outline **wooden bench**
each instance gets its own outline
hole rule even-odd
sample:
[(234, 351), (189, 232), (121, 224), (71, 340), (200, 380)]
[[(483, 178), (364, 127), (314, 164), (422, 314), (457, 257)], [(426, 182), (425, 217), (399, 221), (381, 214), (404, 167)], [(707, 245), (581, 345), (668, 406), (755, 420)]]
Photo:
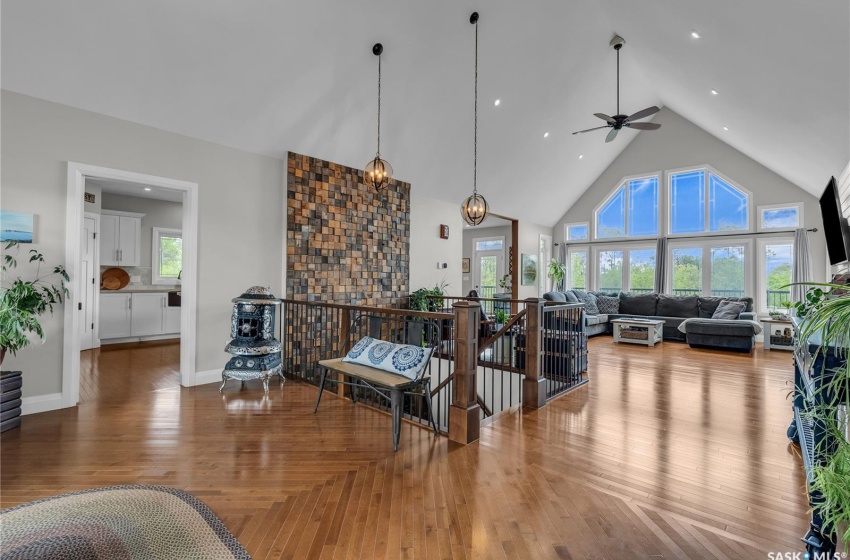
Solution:
[[(365, 386), (372, 389), (390, 402), (392, 414), (393, 441), (394, 451), (398, 450), (402, 416), (402, 410), (404, 395), (423, 395), (427, 406), (429, 422), (436, 434), (440, 434), (433, 416), (431, 401), (430, 378), (427, 374), (416, 380), (412, 380), (404, 376), (387, 372), (363, 365), (345, 362), (341, 358), (318, 361), (321, 370), (321, 374), (318, 397), (314, 410), (314, 414), (318, 409), (328, 372), (332, 371), (337, 373), (338, 383), (355, 387)], [(351, 395), (352, 401), (356, 403), (356, 391), (352, 391)], [(388, 398), (381, 390), (390, 392)], [(352, 381), (345, 381), (344, 376), (350, 377)], [(422, 392), (414, 392), (415, 388)]]

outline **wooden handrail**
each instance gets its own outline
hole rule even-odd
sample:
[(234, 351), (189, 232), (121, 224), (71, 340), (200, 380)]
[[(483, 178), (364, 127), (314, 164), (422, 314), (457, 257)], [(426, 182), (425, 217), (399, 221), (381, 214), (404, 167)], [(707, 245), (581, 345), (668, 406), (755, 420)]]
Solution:
[(496, 333), (479, 345), (479, 354), (480, 354), (490, 347), (504, 334), (523, 317), (526, 315), (526, 310), (524, 309), (515, 315)]
[(453, 313), (447, 313), (431, 312), (407, 309), (403, 309), (384, 307), (374, 307), (326, 302), (320, 302), (286, 299), (282, 299), (283, 304), (295, 304), (338, 309), (346, 309), (350, 311), (358, 311), (362, 313), (383, 313), (388, 315), (405, 316), (409, 316), (413, 315), (422, 318), (447, 320), (455, 318)]

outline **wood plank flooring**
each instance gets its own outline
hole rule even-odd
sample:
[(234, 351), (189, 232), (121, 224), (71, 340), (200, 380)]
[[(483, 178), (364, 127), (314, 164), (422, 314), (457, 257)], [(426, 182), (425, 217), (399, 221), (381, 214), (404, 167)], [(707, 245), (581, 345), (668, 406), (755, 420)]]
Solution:
[(480, 442), (460, 447), (421, 428), (404, 424), (398, 453), (392, 453), (390, 417), (326, 394), (318, 414), (312, 412), (317, 388), (289, 380), (282, 388), (274, 380), (267, 396), (258, 382), (230, 383), (221, 395), (216, 384), (180, 389), (173, 380), (179, 358), (176, 348), (155, 347), (91, 352), (87, 366), (85, 401), (78, 408), (26, 416), (20, 429), (2, 434), (0, 484), (2, 507), (60, 493), (113, 484), (161, 484), (188, 490), (210, 506), (255, 558), (537, 558), (568, 559), (679, 558), (766, 558), (769, 551), (799, 551), (808, 518), (801, 459), (783, 435), (790, 420), (791, 353), (758, 349), (751, 355), (691, 349), (669, 341), (653, 348), (614, 343), (606, 336), (590, 340), (590, 383), (536, 411), (511, 414), (482, 429)]

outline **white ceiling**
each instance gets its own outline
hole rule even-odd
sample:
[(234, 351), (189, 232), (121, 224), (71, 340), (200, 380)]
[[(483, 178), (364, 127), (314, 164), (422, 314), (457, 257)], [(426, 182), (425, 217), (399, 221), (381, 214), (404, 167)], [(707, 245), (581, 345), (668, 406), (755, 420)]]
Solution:
[[(495, 212), (551, 226), (638, 133), (624, 130), (612, 144), (604, 144), (604, 131), (572, 137), (569, 132), (601, 124), (591, 113), (615, 111), (615, 55), (607, 43), (616, 31), (628, 41), (622, 53), (622, 112), (628, 114), (653, 104), (666, 105), (811, 193), (818, 193), (829, 175), (839, 173), (850, 158), (850, 14), (848, 0), (712, 0), (600, 0), (580, 3), (555, 0), (491, 0), (484, 4), (463, 0), (400, 1), (396, 0), (251, 0), (152, 0), (128, 2), (109, 0), (2, 0), (2, 86), (7, 89), (278, 158), (290, 150), (362, 168), (375, 151), (376, 63), (371, 44), (383, 42), (382, 156), (394, 165), (396, 176), (424, 195), (460, 203), (472, 189), (473, 27), (467, 22), (470, 12), (480, 10), (479, 187)], [(689, 36), (693, 29), (703, 35), (698, 41)]]
[(101, 188), (102, 192), (114, 194), (174, 202), (178, 202), (182, 204), (183, 198), (183, 192), (176, 190), (125, 181), (102, 179), (86, 179), (86, 186), (92, 185)]

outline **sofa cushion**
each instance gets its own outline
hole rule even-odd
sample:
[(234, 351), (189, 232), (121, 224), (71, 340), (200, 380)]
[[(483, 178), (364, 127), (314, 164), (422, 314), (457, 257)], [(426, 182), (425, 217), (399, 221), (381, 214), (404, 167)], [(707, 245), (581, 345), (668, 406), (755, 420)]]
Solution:
[(619, 308), (620, 304), (619, 297), (614, 297), (603, 295), (594, 294), (597, 300), (597, 306), (601, 314), (614, 314), (619, 313)]
[(572, 290), (568, 290), (565, 292), (563, 292), (564, 297), (565, 296), (567, 303), (580, 303), (574, 292)]
[(542, 297), (544, 300), (561, 303), (566, 303), (567, 301), (565, 296), (562, 292), (553, 291), (544, 293)]
[(738, 319), (740, 315), (744, 310), (746, 306), (745, 302), (725, 301), (720, 302), (712, 316), (712, 319)]
[(599, 314), (595, 315), (586, 315), (586, 325), (589, 326), (604, 324), (608, 322), (609, 316), (605, 314)]
[(645, 316), (651, 316), (656, 315), (657, 298), (657, 294), (653, 293), (647, 294), (619, 293), (620, 302), (619, 313), (624, 315)]
[(753, 299), (749, 297), (699, 297), (699, 317), (704, 318), (711, 318), (721, 301), (737, 301), (745, 303), (746, 305), (744, 312), (753, 312)]
[(665, 294), (659, 294), (658, 297), (656, 312), (658, 316), (687, 318), (699, 316), (699, 298), (696, 296), (673, 296)]
[(599, 311), (596, 298), (593, 294), (583, 290), (573, 290), (574, 295), (580, 302), (585, 304), (585, 310), (588, 315), (594, 315), (599, 314)]

